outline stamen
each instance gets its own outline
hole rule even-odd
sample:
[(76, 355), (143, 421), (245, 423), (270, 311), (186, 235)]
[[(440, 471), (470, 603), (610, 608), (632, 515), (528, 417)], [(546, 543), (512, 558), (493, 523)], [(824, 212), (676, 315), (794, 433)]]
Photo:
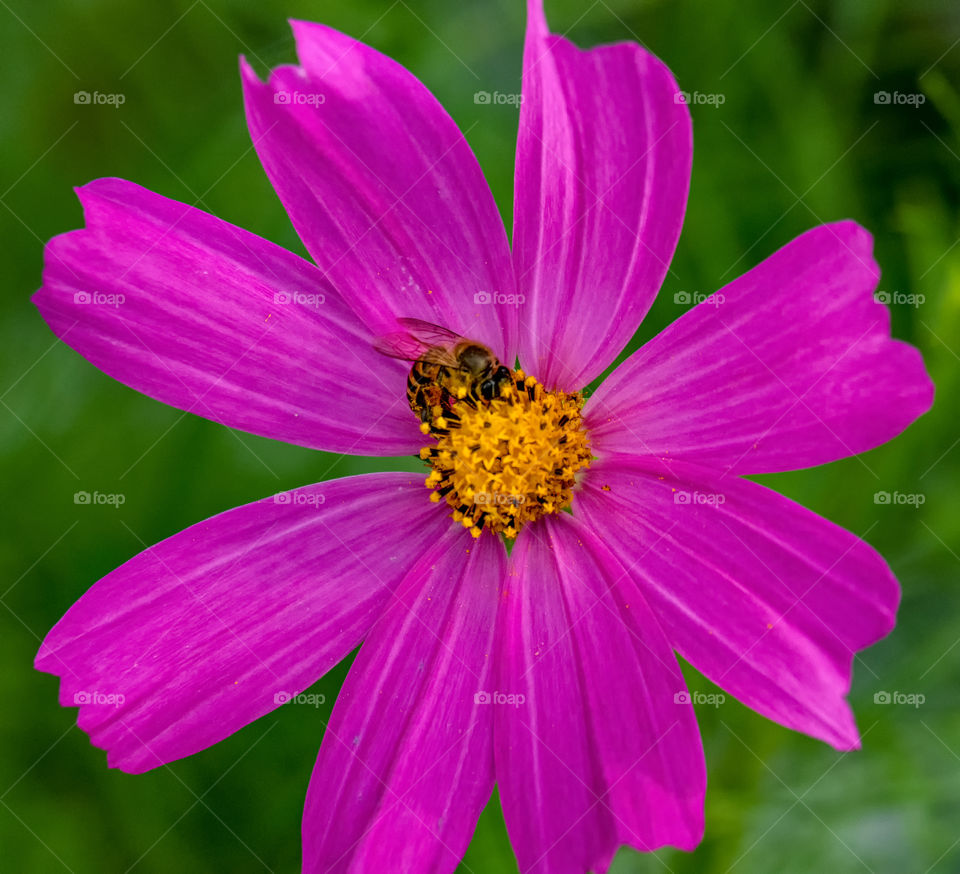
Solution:
[(457, 386), (451, 393), (451, 409), (434, 408), (432, 423), (423, 428), (436, 442), (421, 449), (420, 456), (432, 469), (424, 484), (432, 490), (430, 501), (445, 501), (452, 510), (452, 518), (478, 538), (484, 529), (514, 539), (524, 525), (546, 514), (559, 512), (570, 506), (578, 471), (588, 466), (592, 456), (581, 416), (582, 394), (546, 391), (535, 378), (517, 370), (502, 384), (499, 396), (487, 401)]

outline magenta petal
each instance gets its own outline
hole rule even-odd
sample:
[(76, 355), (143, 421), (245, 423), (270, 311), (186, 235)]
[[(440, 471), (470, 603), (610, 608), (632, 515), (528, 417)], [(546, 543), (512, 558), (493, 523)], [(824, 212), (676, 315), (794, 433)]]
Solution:
[(506, 231), (476, 158), (457, 126), (425, 86), (399, 64), (362, 43), (320, 24), (292, 21), (301, 66), (276, 68), (265, 85), (244, 61), (241, 68), (250, 134), (266, 171), (311, 255), (329, 280), (338, 287), (351, 290), (351, 302), (364, 319), (384, 332), (397, 330), (394, 316), (415, 317), (438, 323), (491, 345), (506, 361), (513, 363), (516, 341), (516, 306), (493, 302), (515, 291)]
[(452, 526), (425, 551), (422, 561), (406, 576), (362, 647), (339, 696), (325, 734), (309, 788), (303, 822), (304, 872), (453, 872), (464, 853), (480, 813), (493, 788), (492, 708), (476, 698), (491, 688), (492, 654), (500, 587), (505, 571), (505, 551), (500, 540), (486, 535), (476, 542)]
[(85, 212), (86, 227), (54, 238), (46, 247), (43, 286), (33, 299), (52, 331), (89, 361), (114, 378), (162, 402), (242, 430), (317, 449), (358, 454), (405, 454), (416, 450), (423, 440), (404, 400), (405, 364), (387, 359), (372, 348), (373, 335), (313, 265), (271, 243), (201, 211), (119, 179), (99, 179), (77, 190)]
[(859, 746), (858, 734), (845, 696), (849, 689), (854, 654), (886, 635), (893, 628), (900, 590), (883, 558), (863, 540), (761, 485), (678, 462), (662, 465), (652, 461), (618, 459), (594, 462), (574, 509), (621, 560), (658, 618), (674, 648), (708, 678), (763, 715), (845, 750)]
[(596, 453), (669, 456), (745, 475), (809, 467), (863, 452), (892, 439), (932, 405), (933, 388), (917, 349), (890, 338), (889, 311), (872, 297), (880, 273), (872, 256), (872, 237), (859, 225), (848, 221), (809, 230), (681, 317), (617, 368), (588, 402), (586, 412)]
[(518, 289), (527, 299), (521, 307), (520, 364), (548, 386), (576, 391), (599, 375), (631, 338), (652, 303), (668, 269), (680, 233), (688, 193), (692, 155), (692, 135), (689, 111), (668, 68), (637, 44), (625, 43), (584, 51), (548, 31), (541, 0), (530, 0), (524, 56), (523, 91), (516, 159), (514, 253)]
[(317, 484), (237, 508), (204, 521), (144, 551), (99, 581), (74, 605), (47, 636), (36, 659), (37, 669), (61, 676), (60, 704), (80, 707), (78, 723), (96, 746), (107, 749), (109, 765), (137, 773), (205, 749), (271, 710), (315, 681), (355, 647), (388, 601), (392, 590), (426, 547), (451, 525), (425, 497), (421, 479), (402, 473), (359, 476)]
[(582, 874), (589, 870), (604, 871), (621, 842), (646, 851), (668, 844), (691, 850), (701, 839), (706, 778), (699, 733), (681, 672), (664, 634), (642, 598), (628, 595), (621, 587), (624, 569), (583, 525), (563, 514), (528, 527), (516, 542), (500, 619), (498, 692), (525, 698), (520, 704), (495, 704), (496, 773), (508, 831), (523, 874)]

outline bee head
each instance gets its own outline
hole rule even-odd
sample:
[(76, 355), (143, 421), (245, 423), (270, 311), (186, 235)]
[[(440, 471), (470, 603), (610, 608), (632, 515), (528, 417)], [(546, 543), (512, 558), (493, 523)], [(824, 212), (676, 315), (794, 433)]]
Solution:
[(504, 383), (511, 381), (511, 374), (508, 368), (501, 364), (494, 374), (489, 378), (483, 381), (480, 386), (480, 394), (483, 399), (489, 401), (500, 395), (501, 387)]

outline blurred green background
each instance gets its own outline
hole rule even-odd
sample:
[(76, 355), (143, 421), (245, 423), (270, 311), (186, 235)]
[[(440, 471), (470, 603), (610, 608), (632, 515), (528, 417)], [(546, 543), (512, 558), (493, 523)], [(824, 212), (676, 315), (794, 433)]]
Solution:
[[(141, 777), (114, 772), (56, 701), (57, 680), (31, 669), (40, 638), (87, 587), (139, 550), (212, 514), (287, 488), (335, 476), (413, 465), (410, 460), (338, 458), (238, 433), (163, 406), (116, 383), (55, 341), (28, 300), (40, 281), (43, 241), (82, 223), (72, 187), (99, 176), (121, 176), (206, 209), (298, 252), (304, 253), (250, 147), (242, 111), (236, 56), (244, 52), (260, 70), (295, 59), (287, 16), (321, 20), (369, 42), (413, 70), (451, 111), (477, 152), (509, 226), (517, 111), (512, 105), (475, 105), (475, 91), (518, 92), (524, 19), (521, 0), (454, 5), (434, 0), (118, 2), (0, 2), (4, 86), (0, 98), (0, 230), (4, 244), (0, 419), (4, 487), (0, 589), (0, 870), (15, 872), (297, 871), (301, 806), (316, 751), (346, 664), (318, 683), (325, 707), (284, 707), (210, 750)], [(695, 161), (688, 216), (673, 268), (635, 346), (681, 314), (680, 292), (708, 294), (813, 224), (852, 216), (874, 232), (884, 292), (921, 296), (893, 306), (895, 334), (921, 347), (939, 393), (936, 408), (897, 440), (858, 459), (763, 480), (867, 539), (884, 553), (904, 585), (897, 631), (857, 659), (852, 700), (864, 738), (863, 751), (844, 755), (770, 723), (732, 701), (698, 710), (709, 768), (706, 838), (696, 853), (618, 854), (615, 872), (959, 871), (960, 867), (960, 644), (960, 516), (955, 507), (960, 445), (956, 397), (960, 339), (960, 6), (951, 0), (912, 3), (725, 0), (719, 3), (555, 0), (547, 5), (552, 27), (582, 45), (639, 38), (671, 67), (684, 90), (725, 98), (694, 105)], [(461, 870), (505, 872), (516, 870), (496, 800), (483, 816)], [(124, 493), (124, 507), (74, 505), (78, 489)], [(125, 94), (123, 107), (74, 105), (77, 90)], [(878, 490), (925, 495), (921, 507), (876, 505)], [(925, 696), (921, 706), (876, 703), (879, 690)], [(873, 96), (880, 91), (924, 97), (881, 104)], [(693, 689), (711, 691), (705, 680), (688, 670)]]

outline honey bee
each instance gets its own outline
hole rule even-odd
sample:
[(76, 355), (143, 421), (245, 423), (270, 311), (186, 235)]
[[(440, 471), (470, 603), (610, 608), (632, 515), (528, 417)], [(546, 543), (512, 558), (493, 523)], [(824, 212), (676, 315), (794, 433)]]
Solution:
[(443, 327), (414, 318), (397, 318), (406, 331), (389, 334), (376, 340), (374, 346), (379, 352), (390, 357), (414, 362), (407, 380), (407, 396), (411, 411), (432, 428), (439, 415), (456, 420), (453, 409), (458, 400), (473, 403), (481, 400), (488, 402), (500, 396), (503, 386), (511, 382), (511, 371), (499, 361), (491, 350), (480, 342), (468, 339)]

